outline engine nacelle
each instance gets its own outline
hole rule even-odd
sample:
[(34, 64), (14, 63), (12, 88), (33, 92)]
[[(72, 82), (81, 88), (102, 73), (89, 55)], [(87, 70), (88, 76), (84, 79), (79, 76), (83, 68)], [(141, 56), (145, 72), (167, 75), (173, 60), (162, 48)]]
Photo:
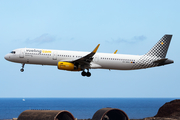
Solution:
[(62, 70), (73, 71), (81, 71), (80, 67), (76, 66), (72, 63), (68, 62), (60, 62), (62, 61), (58, 62), (58, 69)]

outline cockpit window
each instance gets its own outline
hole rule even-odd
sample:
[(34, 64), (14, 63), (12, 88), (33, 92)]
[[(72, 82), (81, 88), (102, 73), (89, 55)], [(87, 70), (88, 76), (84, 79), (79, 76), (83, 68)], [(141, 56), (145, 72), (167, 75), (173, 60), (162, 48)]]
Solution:
[(17, 52), (13, 51), (10, 53), (14, 54)]

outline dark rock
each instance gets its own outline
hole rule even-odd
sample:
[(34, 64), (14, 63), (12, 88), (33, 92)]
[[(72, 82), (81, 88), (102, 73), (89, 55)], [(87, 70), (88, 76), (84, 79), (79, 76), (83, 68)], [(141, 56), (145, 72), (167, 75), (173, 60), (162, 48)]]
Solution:
[(179, 120), (179, 118), (174, 118), (162, 117), (148, 117), (150, 118), (145, 118), (142, 120)]
[(160, 106), (160, 110), (159, 108), (157, 115), (153, 116), (155, 117), (159, 117), (174, 118), (180, 118), (180, 99), (176, 99), (178, 100), (174, 100), (170, 102), (165, 103), (161, 108)]

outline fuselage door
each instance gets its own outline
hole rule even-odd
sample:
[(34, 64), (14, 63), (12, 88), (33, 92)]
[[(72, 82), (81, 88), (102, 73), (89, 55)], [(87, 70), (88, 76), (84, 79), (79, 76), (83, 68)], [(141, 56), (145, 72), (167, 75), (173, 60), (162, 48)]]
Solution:
[(52, 55), (53, 59), (53, 60), (57, 60), (57, 52), (55, 50), (53, 53), (53, 57)]
[(24, 49), (21, 49), (20, 52), (19, 56), (20, 58), (24, 58), (24, 51), (25, 53)]

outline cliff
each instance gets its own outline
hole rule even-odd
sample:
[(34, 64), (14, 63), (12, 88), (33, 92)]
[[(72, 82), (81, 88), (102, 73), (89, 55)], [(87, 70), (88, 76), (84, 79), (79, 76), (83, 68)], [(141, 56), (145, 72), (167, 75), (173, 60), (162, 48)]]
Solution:
[(176, 118), (180, 118), (180, 99), (178, 100), (179, 99), (175, 100), (174, 100), (170, 102), (165, 103), (161, 108), (160, 106), (160, 110), (159, 108), (158, 113), (153, 117), (163, 117)]

